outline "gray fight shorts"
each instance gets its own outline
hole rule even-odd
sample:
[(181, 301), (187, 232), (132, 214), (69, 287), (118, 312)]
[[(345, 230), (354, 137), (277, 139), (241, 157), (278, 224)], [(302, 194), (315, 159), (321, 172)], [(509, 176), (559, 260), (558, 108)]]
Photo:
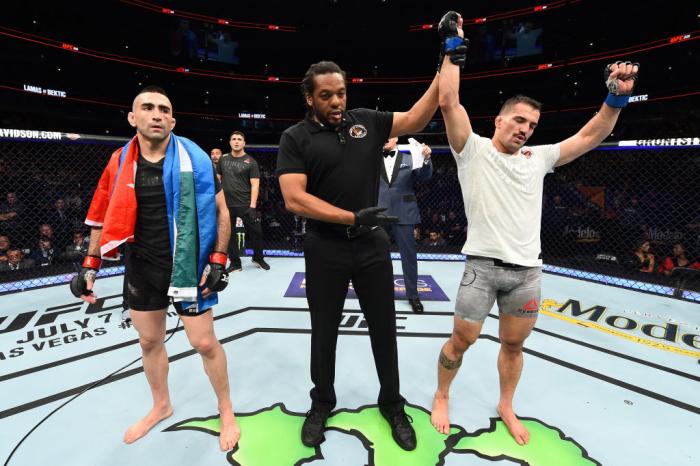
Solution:
[(541, 295), (541, 267), (515, 266), (511, 264), (504, 264), (497, 260), (486, 258), (470, 256), (465, 265), (465, 270), (458, 291), (455, 309), (455, 315), (464, 320), (479, 323), (483, 322), (493, 306), (494, 302), (498, 303), (499, 313), (522, 317), (535, 318), (538, 314)]

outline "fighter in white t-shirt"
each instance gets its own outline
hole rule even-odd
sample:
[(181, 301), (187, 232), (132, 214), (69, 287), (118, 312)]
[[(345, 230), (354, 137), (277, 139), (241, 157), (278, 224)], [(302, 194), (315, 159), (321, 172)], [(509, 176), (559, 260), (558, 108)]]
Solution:
[(464, 60), (464, 47), (459, 51), (455, 45), (464, 45), (461, 16), (454, 12), (448, 12), (441, 21), (438, 29), (443, 40), (445, 57), (442, 63), (439, 80), (439, 99), (449, 143), (457, 164), (468, 223), (467, 241), (463, 250), (468, 257), (456, 300), (453, 334), (441, 349), (438, 366), (438, 386), (433, 402), (431, 418), (433, 426), (441, 433), (448, 434), (450, 429), (448, 410), (449, 387), (462, 361), (463, 353), (478, 339), (484, 319), (496, 301), (499, 309), (499, 335), (501, 343), (498, 365), (501, 392), (497, 411), (517, 443), (523, 445), (529, 442), (529, 433), (514, 413), (512, 402), (523, 364), (522, 347), (535, 324), (540, 302), (541, 253), (540, 248), (540, 229), (543, 180), (546, 173), (573, 160), (598, 146), (611, 132), (632, 91), (639, 64), (617, 62), (606, 67), (607, 87), (610, 92), (599, 112), (575, 135), (555, 145), (524, 146), (539, 122), (541, 104), (533, 99), (519, 95), (506, 101), (495, 120), (495, 130), (491, 140), (474, 134), (467, 113), (459, 100), (460, 65)]

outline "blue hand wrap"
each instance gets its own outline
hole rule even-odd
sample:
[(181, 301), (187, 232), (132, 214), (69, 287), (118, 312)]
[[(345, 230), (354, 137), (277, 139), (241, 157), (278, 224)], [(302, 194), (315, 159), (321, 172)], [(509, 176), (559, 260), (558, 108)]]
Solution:
[(605, 104), (611, 107), (616, 108), (623, 108), (627, 106), (629, 99), (630, 95), (617, 95), (609, 93), (605, 100)]
[(452, 36), (445, 39), (444, 44), (444, 53), (449, 55), (455, 52), (457, 48), (465, 44), (465, 40), (458, 36)]

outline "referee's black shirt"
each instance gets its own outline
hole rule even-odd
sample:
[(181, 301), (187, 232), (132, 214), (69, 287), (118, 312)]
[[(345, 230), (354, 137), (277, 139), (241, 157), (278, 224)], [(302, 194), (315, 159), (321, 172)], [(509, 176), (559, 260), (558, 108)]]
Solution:
[[(307, 192), (337, 207), (354, 212), (361, 209), (377, 205), (379, 175), (382, 162), (382, 148), (390, 134), (393, 121), (393, 113), (364, 109), (355, 109), (345, 112), (342, 125), (336, 128), (321, 125), (313, 120), (309, 113), (305, 119), (284, 131), (280, 140), (276, 172), (278, 176), (288, 173), (298, 173), (307, 175)], [(313, 228), (325, 222), (310, 220), (309, 227)]]

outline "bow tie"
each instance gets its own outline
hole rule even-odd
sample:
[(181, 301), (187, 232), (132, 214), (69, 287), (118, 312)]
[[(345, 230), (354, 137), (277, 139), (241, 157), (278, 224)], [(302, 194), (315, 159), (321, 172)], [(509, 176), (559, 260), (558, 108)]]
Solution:
[(383, 154), (384, 157), (394, 157), (395, 155), (394, 151), (384, 151)]

